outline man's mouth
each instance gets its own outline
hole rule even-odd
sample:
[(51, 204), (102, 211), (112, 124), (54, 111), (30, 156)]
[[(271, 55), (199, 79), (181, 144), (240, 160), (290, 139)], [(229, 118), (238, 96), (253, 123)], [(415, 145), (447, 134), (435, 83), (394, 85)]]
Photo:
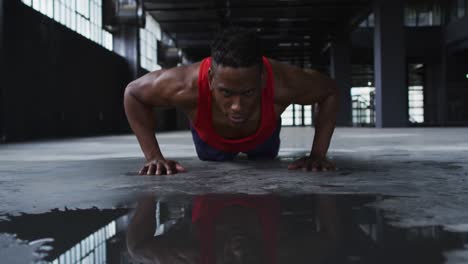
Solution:
[(232, 122), (237, 124), (238, 123), (244, 123), (246, 119), (244, 116), (238, 115), (230, 115), (229, 118), (231, 121)]

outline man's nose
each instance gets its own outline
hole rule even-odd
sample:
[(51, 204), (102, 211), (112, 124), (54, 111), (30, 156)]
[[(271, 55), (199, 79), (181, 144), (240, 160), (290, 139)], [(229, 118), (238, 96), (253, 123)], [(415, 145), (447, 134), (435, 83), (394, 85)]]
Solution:
[(234, 112), (240, 112), (240, 111), (242, 107), (241, 106), (241, 96), (233, 96), (232, 100), (231, 109)]

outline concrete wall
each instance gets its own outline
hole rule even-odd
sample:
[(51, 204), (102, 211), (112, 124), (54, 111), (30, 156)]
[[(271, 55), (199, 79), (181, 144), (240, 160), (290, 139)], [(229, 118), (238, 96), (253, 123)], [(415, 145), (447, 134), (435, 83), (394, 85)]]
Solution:
[(447, 25), (445, 29), (445, 43), (448, 45), (454, 44), (458, 42), (465, 41), (465, 43), (468, 39), (468, 16), (464, 16), (463, 18), (459, 19), (456, 20)]
[(446, 92), (447, 100), (447, 111), (446, 115), (447, 125), (459, 125), (468, 126), (468, 79), (465, 77), (468, 72), (468, 49), (463, 51), (449, 52), (447, 60), (448, 60), (447, 67), (447, 88)]
[(3, 141), (12, 141), (42, 138), (111, 134), (129, 131), (123, 108), (123, 92), (127, 84), (131, 79), (131, 73), (125, 59), (70, 30), (60, 24), (24, 5), (19, 1), (5, 1), (4, 24), (4, 43), (5, 57), (3, 61), (5, 78), (2, 78), (1, 121)]

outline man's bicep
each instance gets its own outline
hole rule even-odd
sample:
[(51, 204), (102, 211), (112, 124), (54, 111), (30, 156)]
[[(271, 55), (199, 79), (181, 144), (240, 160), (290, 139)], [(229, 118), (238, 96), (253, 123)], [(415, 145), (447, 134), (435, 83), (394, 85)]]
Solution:
[(180, 83), (174, 75), (166, 70), (162, 70), (149, 73), (136, 80), (129, 85), (130, 92), (137, 100), (146, 105), (157, 107), (170, 107), (175, 106), (176, 103), (174, 99), (174, 95), (177, 94), (181, 87)]

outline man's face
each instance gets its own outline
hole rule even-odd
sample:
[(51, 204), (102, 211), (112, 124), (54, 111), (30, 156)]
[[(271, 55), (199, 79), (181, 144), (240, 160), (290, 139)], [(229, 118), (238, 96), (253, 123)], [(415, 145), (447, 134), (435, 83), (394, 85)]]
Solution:
[(256, 65), (255, 66), (238, 68), (218, 66), (210, 69), (209, 74), (210, 89), (211, 89), (215, 105), (229, 121), (233, 126), (239, 126), (249, 121), (253, 112), (261, 105), (262, 75), (260, 67)]

